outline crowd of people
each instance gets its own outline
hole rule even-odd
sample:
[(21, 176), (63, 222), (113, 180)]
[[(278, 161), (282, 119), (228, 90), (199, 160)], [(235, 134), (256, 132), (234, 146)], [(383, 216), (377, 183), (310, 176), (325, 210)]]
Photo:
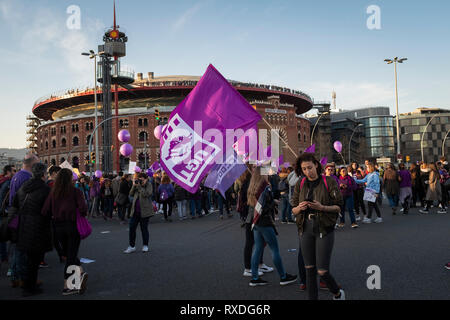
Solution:
[[(355, 162), (348, 166), (338, 167), (334, 162), (322, 166), (312, 154), (304, 153), (298, 157), (294, 167), (284, 168), (266, 175), (262, 174), (262, 167), (249, 165), (246, 170), (225, 193), (225, 197), (217, 190), (213, 190), (202, 184), (196, 193), (190, 193), (172, 181), (166, 173), (159, 171), (149, 176), (145, 173), (106, 175), (99, 178), (82, 174), (75, 178), (72, 171), (55, 166), (48, 168), (33, 154), (27, 155), (19, 172), (12, 166), (5, 166), (0, 177), (0, 192), (2, 224), (8, 218), (9, 242), (0, 242), (0, 257), (2, 262), (9, 263), (8, 275), (13, 287), (22, 287), (24, 296), (40, 294), (42, 284), (38, 279), (38, 268), (46, 267), (45, 254), (55, 248), (61, 263), (65, 263), (62, 295), (81, 294), (86, 290), (88, 275), (82, 268), (78, 255), (81, 239), (77, 227), (77, 216), (118, 221), (129, 226), (128, 246), (123, 253), (129, 254), (136, 251), (137, 229), (140, 225), (144, 253), (149, 251), (149, 219), (159, 213), (164, 222), (171, 223), (173, 210), (180, 220), (201, 218), (217, 211), (218, 219), (231, 218), (234, 212), (238, 212), (245, 235), (243, 252), (244, 276), (251, 277), (249, 285), (253, 287), (268, 284), (261, 276), (275, 270), (264, 263), (264, 250), (267, 246), (272, 254), (272, 262), (280, 277), (280, 286), (299, 282), (301, 291), (307, 290), (310, 299), (318, 299), (318, 288), (329, 290), (337, 300), (345, 300), (345, 293), (330, 272), (330, 261), (334, 243), (334, 230), (345, 228), (348, 216), (351, 228), (358, 228), (361, 222), (366, 224), (383, 222), (380, 207), (383, 196), (387, 198), (393, 215), (398, 211), (406, 215), (413, 208), (421, 205), (420, 214), (426, 214), (435, 210), (439, 213), (446, 213), (449, 202), (450, 180), (448, 162), (443, 158), (435, 163), (416, 163), (407, 167), (401, 162), (398, 167), (391, 163), (384, 168), (367, 160), (362, 166)], [(296, 224), (300, 237), (298, 253), (298, 277), (286, 272), (279, 250), (276, 223), (277, 219), (282, 224)], [(81, 273), (80, 288), (68, 287), (68, 266), (80, 266)], [(373, 210), (378, 217), (372, 219)], [(321, 279), (317, 287), (317, 275)]]

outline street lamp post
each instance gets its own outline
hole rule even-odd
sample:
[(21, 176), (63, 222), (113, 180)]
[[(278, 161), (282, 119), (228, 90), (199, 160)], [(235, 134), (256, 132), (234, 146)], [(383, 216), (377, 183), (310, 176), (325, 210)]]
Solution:
[(448, 136), (450, 132), (450, 129), (449, 129), (446, 134), (443, 140), (442, 149), (442, 156), (445, 157), (445, 143)]
[[(97, 56), (104, 54), (104, 52), (103, 51), (96, 54), (93, 50), (90, 50), (89, 53), (82, 53), (82, 55), (87, 56), (89, 56), (90, 59), (94, 59), (94, 91), (95, 111), (95, 127), (97, 127), (98, 123), (98, 112), (97, 91)], [(99, 154), (98, 145), (98, 131), (95, 131), (95, 152), (97, 156)], [(95, 166), (95, 170), (98, 170), (98, 161), (96, 161)]]
[(359, 127), (363, 126), (363, 124), (361, 123), (357, 125), (353, 131), (349, 141), (349, 164), (351, 164), (351, 144), (353, 136), (356, 131)]
[(422, 162), (424, 162), (423, 144), (423, 140), (428, 127), (432, 121), (437, 115), (438, 117), (438, 114), (437, 114), (433, 116), (428, 122), (425, 128), (423, 134), (422, 132), (421, 142), (420, 147), (421, 145), (421, 154)]
[(313, 130), (311, 136), (311, 141), (310, 145), (314, 144), (313, 143), (313, 138), (316, 127), (320, 120), (322, 116), (326, 115), (330, 113), (329, 111), (322, 113), (318, 118), (318, 119), (315, 124), (313, 128)]
[[(390, 64), (394, 63), (395, 77), (395, 85), (396, 105), (396, 117), (397, 137), (397, 156), (401, 154), (400, 141), (400, 128), (399, 121), (398, 100), (398, 96), (397, 75), (397, 63), (402, 63), (408, 59), (406, 58), (400, 58), (396, 57), (393, 59), (387, 59), (383, 60), (388, 64)], [(398, 159), (398, 162), (401, 162), (401, 159)]]

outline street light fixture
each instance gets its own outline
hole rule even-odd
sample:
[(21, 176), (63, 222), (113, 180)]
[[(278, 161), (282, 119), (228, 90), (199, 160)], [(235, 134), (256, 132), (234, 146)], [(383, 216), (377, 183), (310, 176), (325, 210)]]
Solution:
[[(95, 109), (95, 125), (97, 128), (98, 122), (98, 112), (97, 91), (97, 56), (100, 56), (104, 54), (104, 51), (102, 51), (97, 54), (92, 50), (89, 50), (89, 53), (84, 52), (80, 54), (84, 56), (89, 56), (90, 59), (94, 59), (94, 89)], [(95, 152), (98, 156), (99, 155), (98, 144), (98, 133), (96, 130), (95, 135)], [(95, 165), (95, 169), (98, 170), (98, 163), (96, 160)]]
[(356, 131), (359, 127), (363, 126), (363, 124), (361, 123), (357, 125), (354, 129), (350, 138), (349, 143), (349, 164), (351, 164), (351, 144), (353, 136)]
[[(399, 121), (398, 100), (398, 96), (397, 75), (397, 63), (402, 63), (408, 59), (406, 58), (400, 58), (396, 57), (393, 59), (387, 59), (383, 60), (388, 64), (390, 64), (394, 63), (395, 75), (395, 85), (396, 105), (396, 117), (397, 137), (397, 156), (401, 154), (400, 143), (400, 130)], [(399, 162), (401, 162), (401, 159), (398, 159)]]
[(320, 120), (322, 116), (329, 114), (331, 113), (328, 111), (327, 111), (323, 113), (318, 117), (318, 121), (317, 119), (315, 126), (314, 124), (313, 130), (311, 136), (311, 143), (310, 145), (314, 144), (313, 143), (313, 138), (316, 127)]
[(445, 143), (448, 136), (450, 132), (450, 129), (449, 129), (446, 134), (443, 140), (442, 149), (442, 156), (445, 157)]
[(428, 122), (425, 128), (423, 134), (422, 132), (421, 142), (420, 147), (421, 145), (421, 154), (422, 162), (424, 162), (423, 144), (423, 140), (428, 127), (432, 121), (437, 115), (438, 117), (438, 114), (437, 114), (433, 116)]

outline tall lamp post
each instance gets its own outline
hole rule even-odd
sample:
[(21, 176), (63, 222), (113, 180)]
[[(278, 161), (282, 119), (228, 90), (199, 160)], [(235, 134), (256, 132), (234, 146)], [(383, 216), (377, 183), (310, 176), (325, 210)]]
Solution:
[(448, 136), (450, 132), (450, 129), (449, 129), (446, 134), (443, 140), (442, 149), (442, 156), (445, 157), (445, 143)]
[(313, 130), (311, 136), (311, 142), (310, 146), (311, 145), (313, 144), (313, 140), (314, 134), (316, 127), (320, 120), (322, 116), (326, 115), (330, 113), (331, 112), (327, 111), (323, 113), (318, 117), (318, 119), (315, 124), (313, 128)]
[(421, 154), (422, 162), (424, 162), (423, 144), (423, 140), (428, 127), (432, 121), (437, 115), (438, 117), (438, 114), (437, 114), (433, 116), (428, 122), (425, 128), (423, 134), (422, 132), (421, 142), (420, 147), (421, 145)]
[[(97, 127), (98, 123), (98, 113), (97, 92), (97, 56), (103, 55), (105, 53), (102, 51), (97, 54), (92, 50), (90, 50), (89, 53), (80, 53), (84, 56), (89, 56), (90, 59), (94, 59), (94, 89), (95, 109), (95, 127)], [(99, 156), (98, 145), (98, 131), (95, 131), (95, 154)], [(95, 166), (95, 170), (98, 170), (98, 161), (96, 161)]]
[(349, 164), (351, 164), (351, 144), (353, 136), (356, 131), (359, 127), (363, 126), (363, 124), (361, 123), (357, 125), (353, 131), (349, 141)]
[[(400, 130), (399, 121), (398, 100), (398, 96), (397, 75), (397, 63), (402, 63), (408, 59), (406, 58), (400, 58), (396, 57), (393, 59), (387, 59), (383, 60), (388, 64), (390, 64), (394, 63), (395, 77), (395, 85), (396, 105), (396, 117), (397, 137), (397, 156), (401, 154), (400, 143)], [(401, 159), (398, 159), (399, 162), (401, 162)]]

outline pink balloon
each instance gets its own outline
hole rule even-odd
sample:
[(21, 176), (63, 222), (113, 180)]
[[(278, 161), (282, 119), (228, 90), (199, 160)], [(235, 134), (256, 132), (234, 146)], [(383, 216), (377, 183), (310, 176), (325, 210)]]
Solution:
[(126, 143), (127, 142), (130, 140), (130, 134), (128, 130), (124, 129), (119, 131), (118, 136), (119, 141)]
[(339, 154), (342, 150), (342, 143), (339, 141), (335, 141), (333, 147), (334, 145), (334, 148)]
[(101, 178), (102, 176), (102, 172), (100, 170), (96, 170), (95, 173), (95, 177), (97, 178)]
[(120, 147), (120, 154), (125, 157), (129, 157), (132, 153), (133, 152), (133, 148), (130, 144), (126, 143)]
[(154, 130), (154, 134), (155, 138), (159, 140), (162, 132), (162, 125), (158, 125), (160, 126), (156, 126)]
[(137, 166), (135, 166), (135, 173), (140, 173), (141, 172), (141, 168)]

